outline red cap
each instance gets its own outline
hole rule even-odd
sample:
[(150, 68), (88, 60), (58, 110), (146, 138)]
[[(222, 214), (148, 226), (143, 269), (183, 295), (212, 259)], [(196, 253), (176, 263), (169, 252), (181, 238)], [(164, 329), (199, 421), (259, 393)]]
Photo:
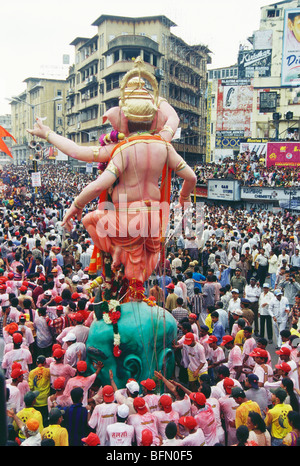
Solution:
[(18, 368), (17, 368), (15, 369), (11, 372), (11, 377), (12, 379), (16, 379), (22, 375), (26, 373), (27, 372)]
[(276, 350), (276, 354), (281, 355), (287, 355), (289, 356), (291, 352), (291, 351), (288, 347), (284, 346), (282, 346), (277, 352)]
[(13, 279), (14, 277), (14, 273), (13, 272), (9, 272), (7, 276), (8, 276), (9, 279)]
[(180, 418), (178, 422), (180, 422), (178, 423), (185, 427), (189, 430), (193, 430), (197, 425), (197, 423), (194, 417), (192, 416), (184, 416), (180, 417)]
[(77, 368), (78, 372), (85, 372), (87, 369), (87, 363), (84, 361), (79, 361), (77, 364)]
[(193, 333), (189, 332), (185, 334), (185, 338), (183, 343), (187, 345), (192, 345), (190, 344), (194, 342), (194, 338), (195, 338)]
[(228, 343), (232, 341), (233, 341), (233, 337), (230, 335), (224, 335), (222, 341), (221, 346), (225, 346)]
[(110, 385), (106, 385), (105, 387), (104, 385), (102, 392), (104, 401), (107, 402), (113, 402), (114, 400), (114, 391), (112, 386)]
[(1, 284), (0, 286), (0, 290), (6, 290), (7, 288), (8, 287), (4, 284)]
[(154, 380), (148, 378), (148, 379), (141, 381), (141, 385), (143, 386), (148, 390), (154, 390), (156, 388), (156, 384)]
[(282, 370), (287, 373), (291, 371), (291, 368), (289, 364), (285, 362), (283, 362), (283, 363), (275, 365), (276, 368)]
[(60, 305), (55, 308), (58, 309), (56, 310), (63, 311), (64, 307)]
[(22, 285), (19, 290), (21, 291), (19, 292), (26, 292), (27, 291), (27, 287)]
[(191, 400), (196, 402), (199, 406), (205, 405), (206, 401), (206, 398), (204, 394), (199, 392), (194, 392), (190, 394), (190, 398)]
[(80, 298), (80, 295), (76, 292), (74, 293), (73, 293), (71, 297), (73, 299), (71, 300), (76, 300)]
[(38, 280), (43, 281), (45, 282), (46, 280), (45, 276), (41, 275), (39, 275)]
[(13, 336), (13, 342), (16, 343), (21, 343), (23, 340), (23, 336), (19, 333), (14, 333)]
[(87, 437), (80, 439), (89, 446), (95, 446), (100, 445), (100, 440), (96, 433), (91, 432)]
[(141, 443), (144, 446), (150, 446), (152, 444), (153, 440), (153, 436), (152, 432), (148, 429), (144, 429), (142, 432)]
[(54, 299), (55, 303), (58, 304), (62, 302), (63, 300), (61, 296), (56, 296)]
[(76, 312), (74, 318), (75, 321), (79, 322), (83, 322), (85, 320), (83, 315), (79, 312)]
[(234, 382), (231, 378), (227, 377), (226, 376), (223, 380), (223, 386), (227, 394), (230, 394), (231, 392), (232, 387), (234, 386)]
[(176, 286), (172, 283), (171, 283), (165, 287), (168, 289), (174, 289), (175, 287)]
[(169, 413), (172, 409), (172, 399), (169, 395), (165, 394), (160, 397), (160, 400), (159, 400), (165, 412)]
[(149, 411), (146, 405), (145, 400), (141, 397), (136, 397), (135, 399), (134, 397), (133, 405), (136, 411), (140, 414), (144, 414)]
[(189, 316), (191, 318), (197, 320), (197, 315), (193, 313), (190, 313)]
[(64, 356), (65, 352), (66, 351), (61, 348), (56, 348), (58, 349), (55, 349), (53, 353), (53, 357), (59, 359)]
[(55, 379), (53, 383), (53, 388), (56, 390), (60, 390), (64, 388), (65, 384), (65, 377), (59, 377)]
[(28, 287), (29, 286), (29, 282), (27, 281), (23, 281), (22, 284), (23, 286)]
[(260, 357), (267, 358), (268, 356), (268, 355), (267, 351), (261, 348), (254, 348), (254, 349), (249, 355), (249, 356), (254, 357)]
[(207, 341), (208, 345), (210, 343), (217, 342), (218, 340), (218, 338), (214, 335), (210, 335)]

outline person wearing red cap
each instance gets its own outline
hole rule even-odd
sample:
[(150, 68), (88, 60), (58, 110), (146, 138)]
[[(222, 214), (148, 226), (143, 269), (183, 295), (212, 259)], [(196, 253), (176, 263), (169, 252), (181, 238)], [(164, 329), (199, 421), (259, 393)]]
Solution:
[(202, 429), (198, 425), (196, 419), (192, 416), (183, 416), (179, 418), (178, 424), (184, 428), (185, 432), (184, 437), (182, 441), (181, 446), (206, 446), (206, 441), (205, 436)]
[(189, 331), (185, 336), (182, 349), (182, 356), (187, 366), (188, 374), (189, 386), (192, 391), (197, 389), (197, 384), (199, 380), (200, 375), (206, 373), (208, 366), (204, 349), (202, 345), (196, 340), (194, 334)]
[(64, 390), (66, 383), (65, 377), (60, 376), (55, 379), (53, 384), (52, 385), (52, 390), (54, 390), (54, 393), (48, 397), (48, 411), (50, 412), (52, 408), (57, 407), (61, 409), (62, 409), (67, 406), (70, 406), (72, 402), (71, 397), (64, 394)]
[(215, 368), (224, 360), (224, 352), (222, 348), (218, 345), (218, 338), (214, 335), (210, 335), (207, 341), (209, 348), (209, 354), (207, 355), (208, 365), (208, 373), (209, 373), (212, 380), (215, 380), (216, 378)]
[(142, 387), (143, 393), (143, 397), (147, 404), (150, 412), (155, 412), (158, 408), (159, 397), (160, 396), (155, 393), (156, 385), (155, 381), (152, 379), (148, 378), (148, 379), (141, 381), (140, 384)]
[(272, 367), (268, 363), (268, 353), (264, 348), (255, 347), (250, 354), (254, 361), (254, 366), (252, 371), (258, 378), (258, 384), (261, 388), (268, 382), (273, 382), (273, 371)]
[(230, 372), (230, 377), (238, 380), (241, 374), (243, 365), (242, 356), (242, 352), (239, 346), (234, 344), (234, 338), (230, 335), (224, 335), (221, 345), (225, 347), (229, 352), (228, 357), (224, 358), (221, 362), (222, 364), (227, 362)]
[(178, 296), (174, 291), (175, 287), (174, 283), (168, 283), (170, 284), (166, 286), (166, 289), (168, 293), (166, 300), (165, 307), (168, 311), (172, 313), (172, 310), (176, 308), (177, 306), (177, 302)]
[(150, 429), (145, 429), (142, 431), (141, 440), (141, 445), (139, 446), (153, 446), (153, 436), (152, 431), (148, 430)]
[(64, 377), (66, 383), (68, 380), (76, 375), (76, 368), (71, 366), (68, 364), (64, 364), (64, 360), (65, 350), (60, 347), (55, 349), (52, 354), (54, 360), (50, 362), (49, 368), (50, 370), (50, 378), (51, 385), (52, 387), (57, 377)]
[(117, 416), (118, 404), (114, 402), (115, 400), (114, 391), (112, 385), (105, 385), (102, 390), (103, 399), (103, 403), (96, 405), (92, 412), (91, 416), (88, 422), (90, 427), (95, 430), (100, 440), (100, 444), (103, 446), (108, 446), (107, 439), (107, 426), (116, 422), (117, 418), (115, 417)]
[(291, 350), (288, 346), (283, 346), (278, 350), (276, 352), (279, 356), (279, 361), (282, 365), (282, 363), (286, 363), (290, 366), (290, 370), (288, 373), (288, 377), (292, 379), (294, 383), (294, 388), (299, 391), (299, 382), (298, 365), (291, 357)]
[(7, 379), (6, 382), (6, 387), (9, 391), (9, 396), (7, 400), (6, 401), (6, 405), (7, 409), (14, 409), (14, 412), (17, 412), (21, 410), (21, 394), (19, 388), (18, 390), (18, 385), (19, 381), (23, 380), (23, 375), (26, 373), (20, 369), (14, 369), (11, 373), (11, 381), (10, 383)]
[(179, 416), (178, 412), (172, 409), (172, 403), (173, 401), (171, 396), (167, 394), (163, 394), (159, 399), (158, 410), (154, 412), (157, 420), (157, 426), (159, 435), (165, 440), (167, 439), (165, 431), (166, 425), (170, 422), (175, 422), (176, 426), (178, 424)]
[(65, 387), (64, 394), (67, 396), (69, 396), (73, 388), (77, 387), (81, 387), (84, 391), (83, 406), (88, 406), (88, 391), (93, 384), (95, 380), (98, 376), (100, 372), (103, 367), (103, 363), (100, 361), (97, 362), (97, 366), (96, 371), (92, 374), (88, 376), (87, 373), (87, 363), (83, 360), (78, 361), (76, 366), (77, 372), (75, 376), (70, 378), (67, 382)]
[(81, 439), (82, 442), (87, 446), (100, 446), (100, 440), (97, 434), (90, 432), (88, 436)]
[(25, 393), (26, 393), (31, 390), (28, 383), (26, 379), (25, 381), (24, 375), (26, 372), (22, 370), (21, 365), (20, 363), (16, 362), (12, 365), (11, 377), (10, 379), (6, 379), (6, 384), (9, 388), (9, 386), (16, 387), (18, 390), (20, 395), (19, 400), (20, 406), (19, 410), (23, 409), (25, 407), (24, 398)]
[(12, 349), (5, 353), (3, 359), (2, 364), (2, 368), (5, 372), (6, 378), (9, 378), (11, 375), (11, 371), (12, 365), (16, 360), (20, 363), (23, 371), (29, 372), (29, 369), (33, 362), (31, 353), (28, 348), (22, 347), (23, 337), (21, 333), (15, 332), (12, 337), (13, 339), (13, 349)]
[(226, 435), (226, 445), (230, 446), (234, 445), (237, 441), (236, 434), (235, 420), (236, 414), (236, 410), (239, 405), (231, 395), (232, 389), (235, 385), (235, 381), (229, 377), (225, 377), (222, 382), (224, 390), (224, 394), (218, 399), (220, 407), (220, 411), (222, 416), (224, 420), (224, 428)]
[(128, 418), (128, 424), (133, 426), (135, 430), (135, 442), (137, 446), (140, 446), (142, 441), (142, 433), (145, 427), (151, 431), (153, 438), (152, 443), (155, 445), (159, 445), (162, 443), (162, 439), (159, 436), (158, 432), (157, 419), (155, 415), (149, 412), (148, 408), (145, 401), (142, 397), (138, 397), (134, 399), (134, 407), (136, 411), (136, 414), (131, 414)]
[(80, 342), (86, 343), (89, 333), (89, 327), (84, 324), (85, 319), (84, 315), (80, 312), (77, 311), (74, 316), (74, 320), (72, 321), (76, 324), (75, 325), (72, 330), (72, 331), (76, 336), (77, 341)]
[(56, 316), (58, 316), (51, 319), (48, 315), (46, 318), (47, 323), (49, 327), (53, 330), (53, 335), (55, 342), (58, 335), (59, 336), (64, 328), (68, 327), (71, 325), (69, 317), (64, 312), (64, 307), (60, 305), (56, 305)]
[(204, 394), (200, 392), (192, 392), (190, 396), (192, 403), (192, 412), (199, 428), (201, 428), (204, 434), (207, 446), (213, 446), (219, 442), (217, 431), (217, 425), (214, 412), (210, 404), (208, 403), (206, 398)]

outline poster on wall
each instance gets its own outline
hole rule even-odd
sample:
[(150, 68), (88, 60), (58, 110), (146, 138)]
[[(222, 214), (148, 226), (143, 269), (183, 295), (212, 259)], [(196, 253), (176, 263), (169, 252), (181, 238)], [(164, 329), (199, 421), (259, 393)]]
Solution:
[(273, 142), (267, 144), (266, 167), (274, 166), (283, 167), (300, 167), (300, 143), (294, 142)]
[(272, 49), (267, 49), (265, 50), (243, 50), (239, 52), (238, 59), (238, 74), (239, 78), (253, 78), (255, 73), (258, 72), (258, 76), (263, 77), (267, 77), (271, 75), (271, 65)]
[(283, 37), (282, 61), (281, 80), (281, 85), (291, 87), (300, 85), (300, 8), (292, 9), (285, 10)]
[(218, 85), (217, 116), (216, 131), (240, 131), (240, 135), (243, 137), (251, 137), (251, 121), (253, 98), (253, 88), (251, 84), (251, 80), (219, 80)]

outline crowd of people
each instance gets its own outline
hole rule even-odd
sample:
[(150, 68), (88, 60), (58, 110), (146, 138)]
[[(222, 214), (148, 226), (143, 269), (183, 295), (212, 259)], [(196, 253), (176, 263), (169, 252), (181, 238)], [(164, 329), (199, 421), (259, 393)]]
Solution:
[(227, 157), (218, 163), (198, 164), (195, 171), (197, 175), (199, 184), (207, 184), (207, 179), (237, 179), (243, 187), (296, 187), (300, 186), (300, 172), (299, 167), (281, 167), (275, 166), (266, 167), (265, 159), (258, 156), (254, 153), (241, 153), (234, 161), (231, 157)]
[[(190, 216), (182, 218), (175, 208), (177, 181), (174, 181), (169, 227), (164, 256), (145, 285), (145, 296), (172, 314), (177, 323), (178, 334), (172, 345), (175, 362), (173, 377), (169, 379), (157, 370), (150, 379), (139, 381), (130, 378), (124, 387), (116, 386), (113, 371), (109, 372), (110, 384), (102, 386), (99, 382), (104, 365), (100, 360), (91, 375), (88, 370), (86, 348), (89, 331), (94, 319), (92, 282), (97, 277), (88, 271), (94, 245), (79, 221), (69, 234), (62, 227), (63, 215), (75, 196), (94, 175), (73, 172), (68, 165), (48, 164), (42, 167), (42, 185), (37, 191), (30, 186), (30, 175), (27, 167), (8, 167), (2, 173), (0, 216), (0, 364), (5, 380), (8, 435), (7, 445), (24, 446), (227, 446), (242, 445), (253, 446), (298, 445), (300, 436), (299, 382), (300, 338), (300, 219), (286, 211), (278, 213), (260, 211), (254, 212), (221, 205), (190, 205)], [(116, 278), (115, 299), (122, 299), (126, 285), (121, 268)], [(96, 201), (86, 208), (95, 208)]]

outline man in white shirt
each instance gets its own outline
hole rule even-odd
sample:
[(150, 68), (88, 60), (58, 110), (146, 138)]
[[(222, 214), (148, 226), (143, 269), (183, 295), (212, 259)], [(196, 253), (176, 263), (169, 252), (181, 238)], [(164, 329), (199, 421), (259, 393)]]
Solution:
[(288, 317), (289, 310), (289, 306), (288, 299), (283, 296), (281, 289), (276, 289), (274, 292), (274, 296), (269, 304), (269, 312), (272, 318), (275, 323), (274, 329), (277, 341), (277, 349), (281, 348), (282, 343), (282, 339), (280, 333), (280, 332), (286, 328)]
[(110, 446), (132, 446), (134, 438), (134, 427), (127, 424), (127, 420), (129, 415), (129, 408), (126, 404), (122, 404), (118, 406), (116, 417), (118, 422), (108, 425), (106, 430), (107, 434), (106, 440), (106, 444)]
[(269, 283), (263, 283), (263, 289), (260, 295), (258, 305), (258, 309), (260, 320), (260, 335), (263, 339), (265, 330), (265, 324), (267, 327), (267, 331), (268, 339), (270, 344), (272, 343), (273, 335), (273, 329), (272, 318), (269, 312), (269, 304), (274, 297), (273, 293), (270, 291), (270, 287)]
[(189, 384), (191, 391), (197, 391), (197, 382), (201, 374), (207, 373), (208, 366), (205, 354), (205, 351), (203, 347), (199, 342), (195, 340), (194, 333), (188, 332), (185, 336), (183, 343), (182, 354), (183, 360), (187, 361), (187, 365)]

